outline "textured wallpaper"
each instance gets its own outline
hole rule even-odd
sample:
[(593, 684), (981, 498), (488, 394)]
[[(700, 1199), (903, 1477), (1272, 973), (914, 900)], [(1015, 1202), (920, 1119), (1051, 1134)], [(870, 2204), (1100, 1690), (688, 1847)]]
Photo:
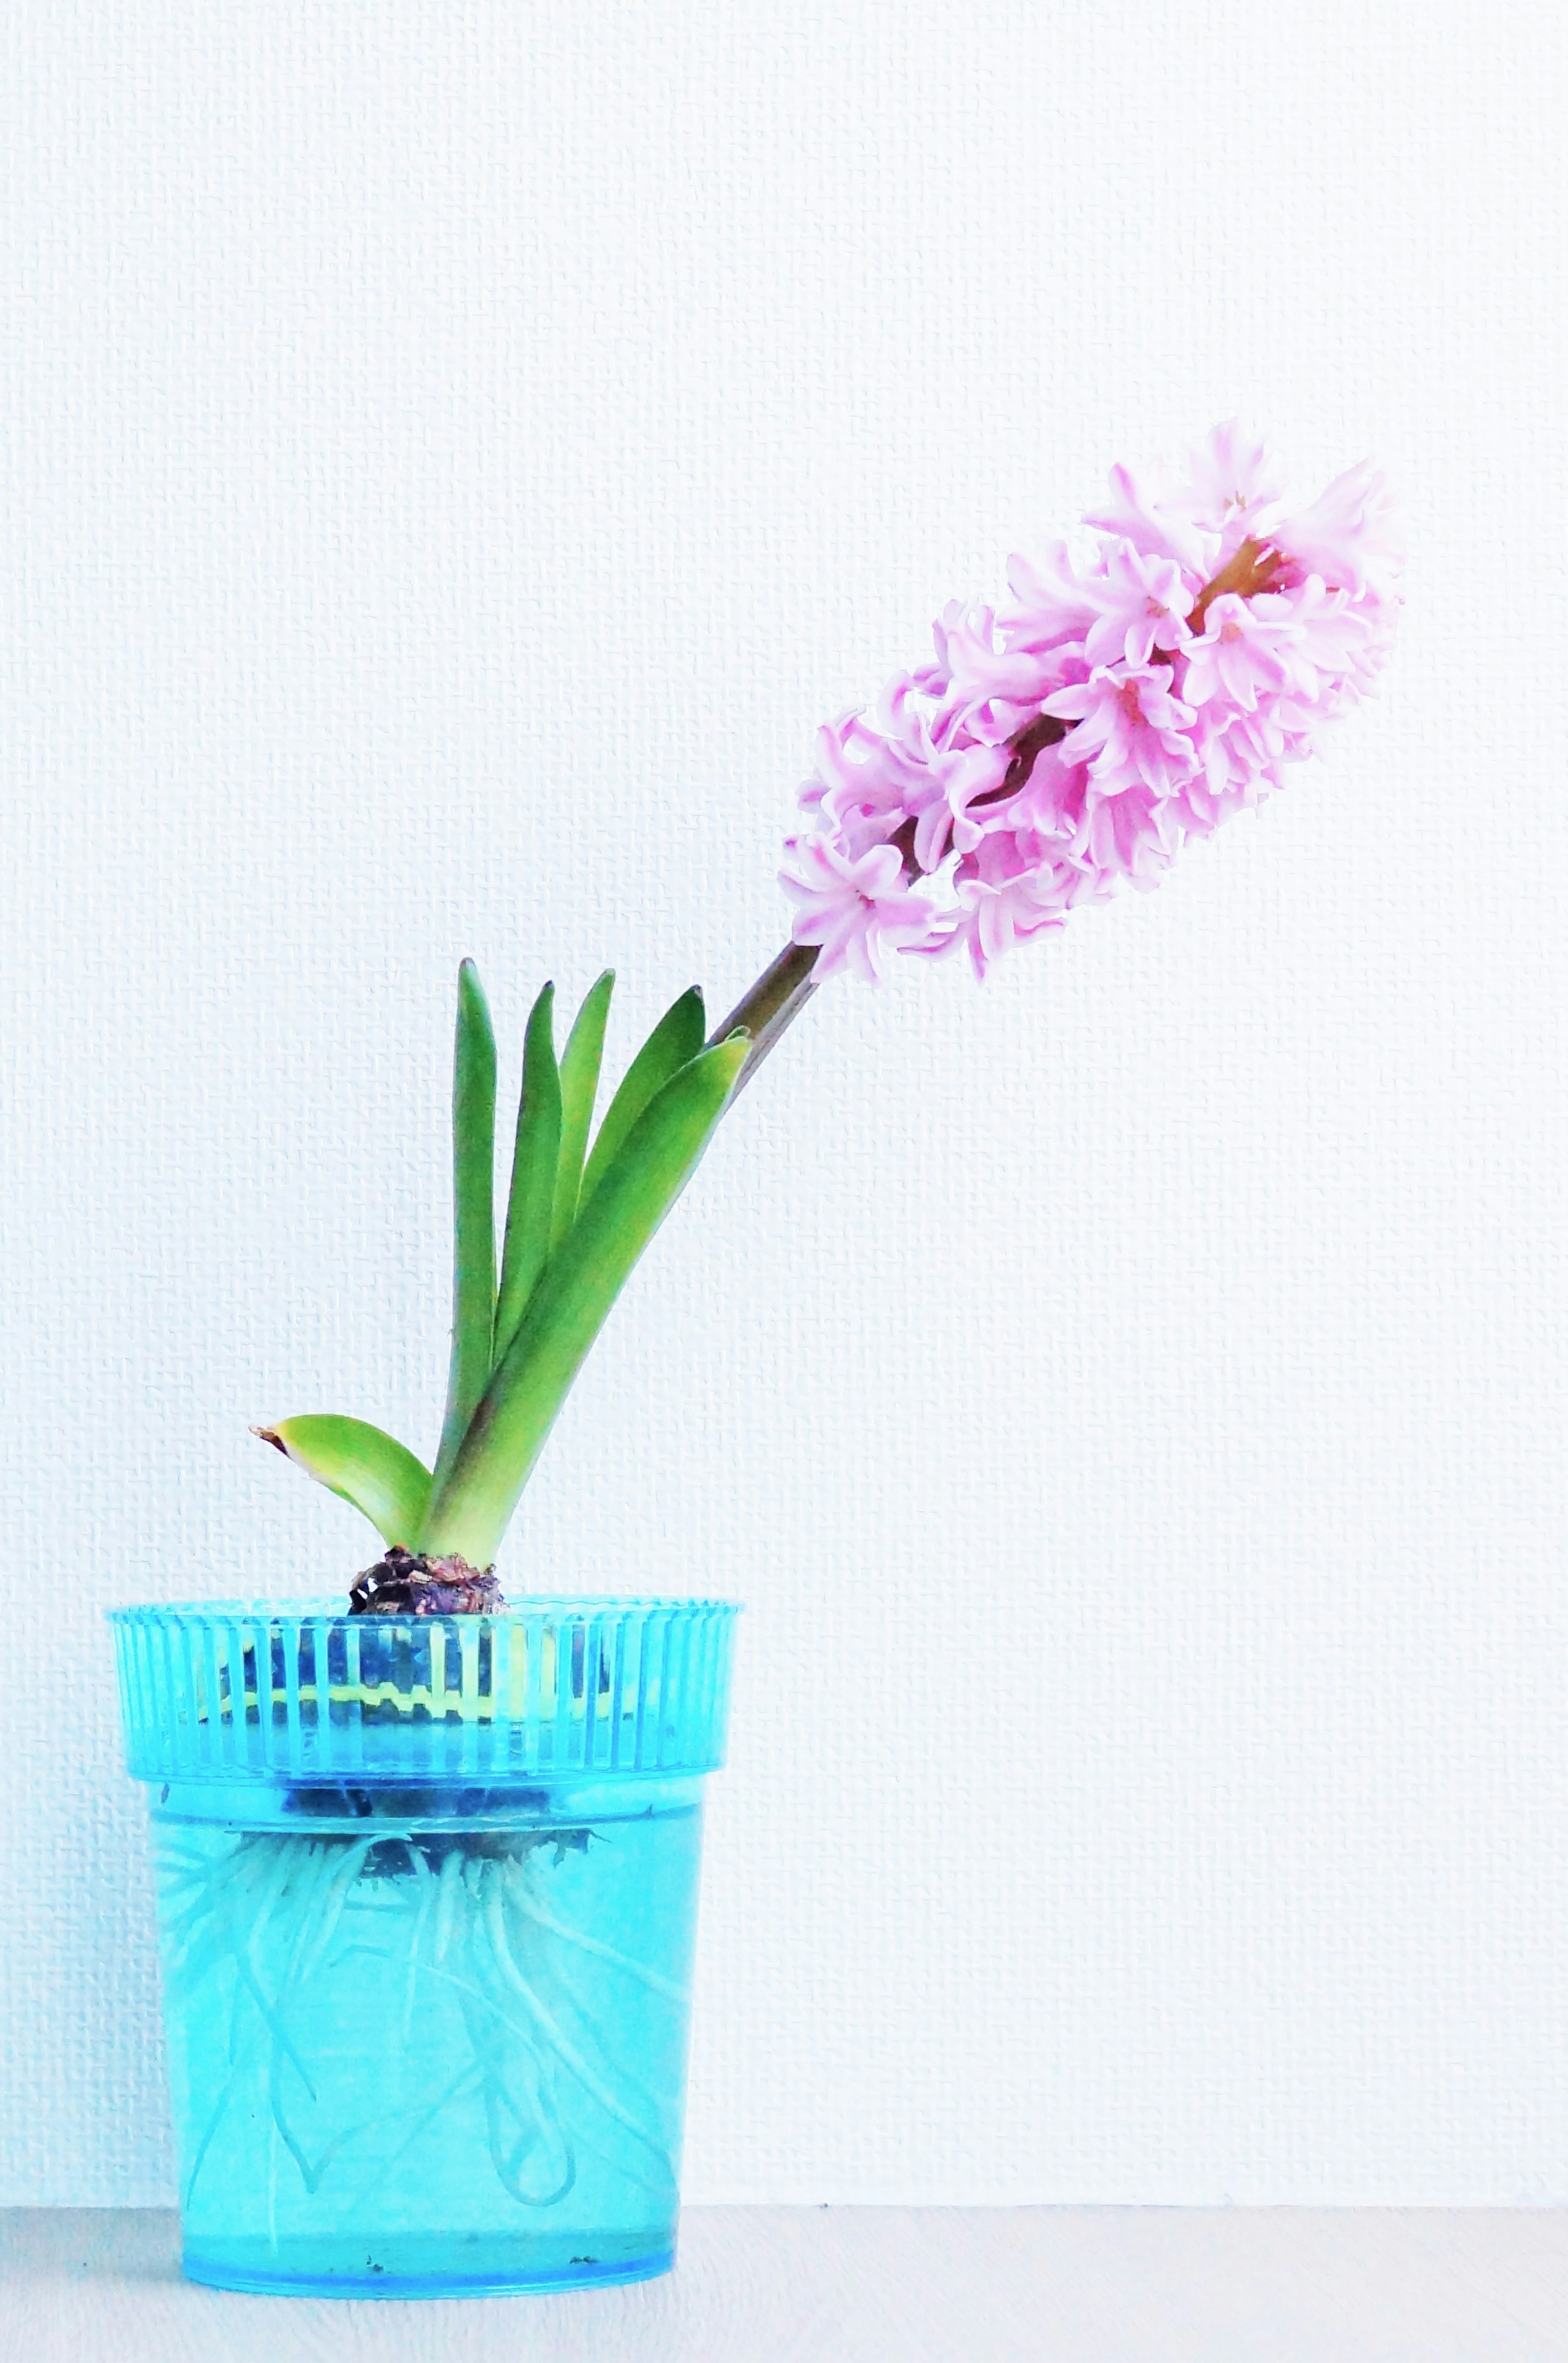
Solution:
[(104, 1606), (135, 1597), (333, 1589), (367, 1559), (369, 1530), (248, 1437), (249, 1421), (333, 1407), (432, 1439), (445, 1381), (446, 1067), (457, 960), (479, 958), (513, 1076), (528, 1001), (619, 967), (618, 1053), (693, 978), (726, 1006), (784, 937), (775, 857), (818, 722), (921, 654), (944, 601), (998, 588), (1007, 550), (1077, 518), (1110, 467), (1241, 415), (1275, 438), (1305, 488), (1375, 451), (1407, 500), (1412, 554), (1406, 632), (1380, 698), (1267, 808), (1191, 852), (1158, 893), (1086, 914), (977, 986), (954, 962), (823, 992), (744, 1099), (622, 1303), (551, 1443), (502, 1564), (516, 1585), (716, 1589), (745, 1599), (731, 1769), (712, 1784), (687, 2181), (692, 2200), (1568, 2201), (1568, 1606), (1563, 1591), (1565, 907), (1562, 28), (1555, 10), (1301, 4), (561, 6), (22, 1), (6, 29), (0, 805), (5, 1807), (0, 1823), (0, 2200), (151, 2202), (171, 2193), (142, 1804), (119, 1768)]

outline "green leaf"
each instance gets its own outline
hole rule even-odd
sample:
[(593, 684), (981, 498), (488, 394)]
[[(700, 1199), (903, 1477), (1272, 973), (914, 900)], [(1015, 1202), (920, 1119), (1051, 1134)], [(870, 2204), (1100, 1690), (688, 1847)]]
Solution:
[(587, 1143), (602, 1060), (604, 1032), (615, 972), (606, 970), (589, 991), (574, 1022), (560, 1063), (562, 1109), (560, 1147), (549, 1244), (553, 1252), (568, 1236), (576, 1218)]
[(437, 1485), (453, 1462), (471, 1414), (485, 1390), (491, 1370), (495, 1304), (494, 1189), (495, 1044), (490, 1014), (473, 961), (465, 959), (459, 971), (453, 1095), (454, 1248), (453, 1321), (447, 1399), (436, 1473)]
[(635, 1261), (694, 1170), (730, 1095), (749, 1046), (742, 1033), (684, 1064), (654, 1095), (627, 1135), (571, 1233), (547, 1263), (514, 1338), (478, 1406), (449, 1476), (438, 1481), (424, 1532), (424, 1547), (431, 1551), (458, 1552), (481, 1568), (491, 1562), (513, 1508), (573, 1380)]
[(631, 1063), (602, 1120), (584, 1171), (579, 1203), (580, 1215), (643, 1110), (666, 1082), (701, 1050), (706, 1028), (703, 998), (700, 987), (692, 987), (674, 1003), (658, 1022)]
[(412, 1452), (389, 1435), (366, 1422), (338, 1415), (311, 1414), (287, 1420), (273, 1427), (256, 1427), (252, 1432), (282, 1452), (323, 1485), (360, 1510), (389, 1544), (415, 1548), (432, 1492), (432, 1475)]
[(506, 1221), (501, 1286), (495, 1321), (492, 1363), (500, 1359), (511, 1341), (548, 1254), (561, 1138), (562, 1093), (553, 1038), (553, 983), (547, 983), (533, 1006), (525, 1036), (524, 1069)]

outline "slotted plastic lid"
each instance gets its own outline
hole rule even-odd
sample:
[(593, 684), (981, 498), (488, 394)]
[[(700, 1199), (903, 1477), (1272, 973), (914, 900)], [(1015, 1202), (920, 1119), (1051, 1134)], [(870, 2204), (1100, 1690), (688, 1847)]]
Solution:
[(127, 1761), (132, 1776), (155, 1782), (255, 1778), (268, 1781), (450, 1780), (457, 1782), (708, 1772), (724, 1760), (735, 1603), (712, 1600), (563, 1598), (525, 1599), (500, 1614), (420, 1617), (346, 1615), (335, 1605), (240, 1601), (137, 1606), (112, 1610)]

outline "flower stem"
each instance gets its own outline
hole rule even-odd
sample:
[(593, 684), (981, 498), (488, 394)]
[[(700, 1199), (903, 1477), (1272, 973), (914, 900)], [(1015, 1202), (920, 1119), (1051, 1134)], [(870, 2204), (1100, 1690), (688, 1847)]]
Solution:
[(751, 1047), (730, 1095), (732, 1102), (818, 988), (812, 974), (819, 954), (819, 947), (790, 943), (780, 952), (714, 1031), (710, 1043), (719, 1045), (737, 1027), (745, 1027), (751, 1037)]

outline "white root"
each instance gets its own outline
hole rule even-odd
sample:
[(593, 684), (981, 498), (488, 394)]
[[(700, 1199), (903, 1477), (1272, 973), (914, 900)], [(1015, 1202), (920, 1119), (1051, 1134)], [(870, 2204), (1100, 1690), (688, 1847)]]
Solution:
[(517, 1995), (559, 2059), (575, 2079), (615, 2123), (648, 2149), (669, 2172), (669, 2159), (663, 2146), (631, 2116), (603, 2083), (528, 1984), (516, 1966), (505, 1931), (499, 1886), (491, 1886), (485, 1899), (485, 1925), (498, 1967), (505, 1981)]
[(683, 2006), (690, 2005), (690, 1990), (609, 1945), (563, 1923), (528, 1897), (520, 1877), (510, 1881), (509, 1900), (517, 1913), (580, 1951), (611, 1964), (651, 1991)]

